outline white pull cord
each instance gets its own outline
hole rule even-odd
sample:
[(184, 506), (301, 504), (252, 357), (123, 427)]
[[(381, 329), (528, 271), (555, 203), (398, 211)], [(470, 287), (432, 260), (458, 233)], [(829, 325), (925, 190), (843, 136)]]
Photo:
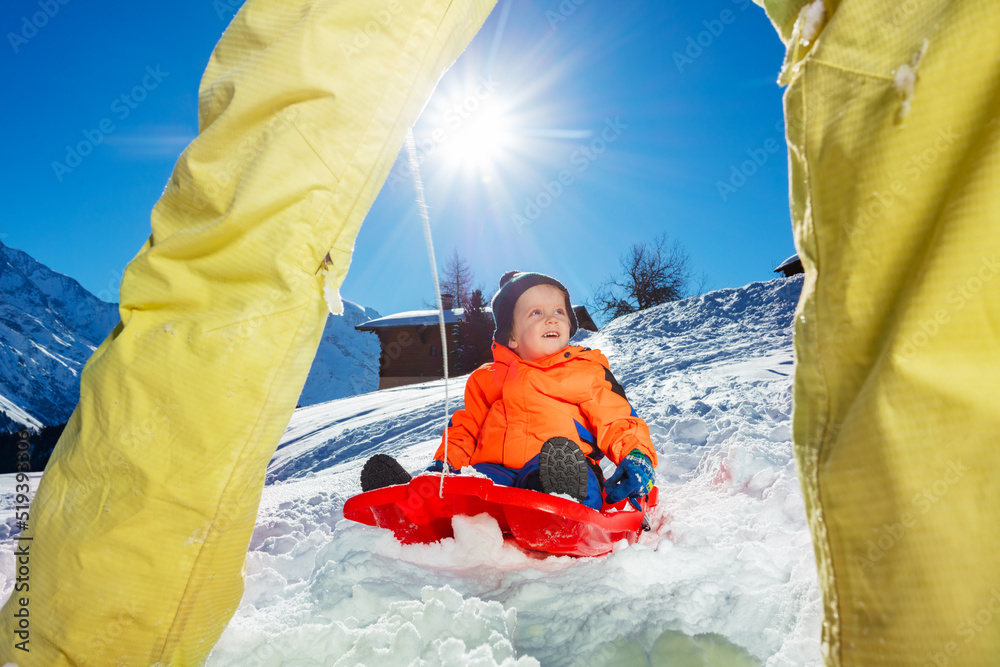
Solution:
[(448, 468), (448, 422), (450, 410), (448, 386), (449, 382), (448, 357), (448, 348), (443, 306), (431, 232), (428, 208), (425, 200), (424, 191), (416, 150), (414, 137), (411, 128), (406, 137), (406, 145), (409, 163), (413, 177), (419, 214), (422, 220), (425, 240), (432, 273), (437, 304), (442, 348), (445, 394), (444, 463), (439, 489), (439, 497), (443, 499), (443, 488), (445, 474)]

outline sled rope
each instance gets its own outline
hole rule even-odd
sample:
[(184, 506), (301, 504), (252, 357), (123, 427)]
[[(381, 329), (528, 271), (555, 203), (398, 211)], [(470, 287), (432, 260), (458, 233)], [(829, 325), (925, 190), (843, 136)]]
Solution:
[(412, 129), (406, 135), (406, 147), (415, 189), (418, 211), (422, 221), (424, 234), (436, 297), (442, 350), (445, 394), (444, 437), (444, 464), (439, 487), (439, 497), (443, 498), (444, 477), (448, 467), (448, 416), (450, 411), (448, 386), (449, 382), (448, 359), (448, 349), (443, 306), (430, 226), (429, 213), (424, 194), (424, 189), (418, 161)]

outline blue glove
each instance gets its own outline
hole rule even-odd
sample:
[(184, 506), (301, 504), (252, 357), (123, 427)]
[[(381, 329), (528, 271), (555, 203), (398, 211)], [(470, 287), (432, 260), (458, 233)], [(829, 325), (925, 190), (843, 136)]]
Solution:
[(612, 505), (626, 498), (638, 510), (642, 511), (638, 499), (647, 496), (652, 489), (654, 484), (655, 473), (650, 459), (638, 449), (633, 449), (619, 464), (616, 471), (606, 484), (605, 489), (607, 503)]

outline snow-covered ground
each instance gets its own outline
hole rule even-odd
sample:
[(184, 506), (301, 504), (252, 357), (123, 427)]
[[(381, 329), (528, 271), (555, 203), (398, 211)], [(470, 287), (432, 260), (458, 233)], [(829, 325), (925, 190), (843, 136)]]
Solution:
[[(545, 557), (504, 542), (494, 521), (484, 517), (455, 519), (455, 538), (429, 545), (401, 546), (385, 531), (344, 521), (341, 512), (345, 499), (359, 491), (358, 475), (365, 459), (376, 450), (393, 454), (412, 470), (424, 467), (435, 449), (445, 420), (445, 387), (441, 381), (336, 400), (297, 410), (272, 462), (247, 561), (247, 586), (243, 602), (209, 659), (209, 666), (288, 665), (683, 665), (819, 665), (821, 608), (812, 550), (791, 449), (792, 316), (802, 283), (799, 276), (714, 292), (618, 319), (583, 344), (603, 350), (638, 413), (648, 421), (659, 455), (660, 505), (651, 513), (652, 529), (637, 543), (600, 558)], [(0, 554), (3, 595), (10, 593), (13, 564), (9, 539)], [(464, 376), (450, 382), (451, 410), (460, 406)]]

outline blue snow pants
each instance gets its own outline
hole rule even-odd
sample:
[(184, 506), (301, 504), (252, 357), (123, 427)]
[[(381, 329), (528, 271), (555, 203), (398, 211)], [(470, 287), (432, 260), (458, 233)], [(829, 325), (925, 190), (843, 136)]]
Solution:
[[(535, 455), (522, 469), (512, 469), (499, 464), (487, 463), (479, 463), (471, 466), (478, 472), (487, 476), (496, 484), (538, 491), (542, 491), (539, 474), (539, 456)], [(602, 484), (593, 468), (588, 465), (588, 482), (587, 495), (583, 504), (599, 512), (603, 506)]]

